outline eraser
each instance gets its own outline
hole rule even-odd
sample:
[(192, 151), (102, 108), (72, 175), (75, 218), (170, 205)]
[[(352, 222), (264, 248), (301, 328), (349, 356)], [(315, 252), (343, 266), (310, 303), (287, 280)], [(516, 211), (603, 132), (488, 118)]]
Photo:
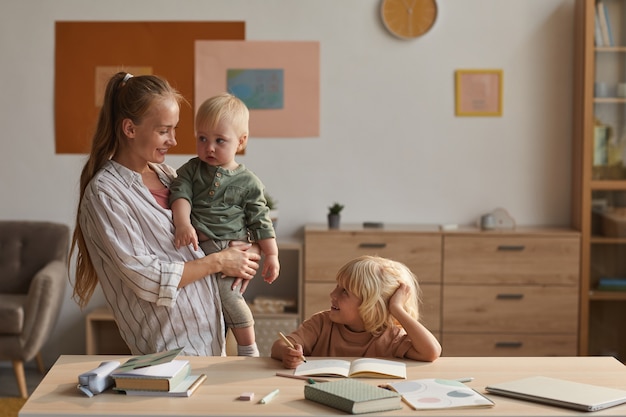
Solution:
[(244, 392), (240, 394), (239, 399), (245, 401), (252, 401), (254, 397), (254, 392)]

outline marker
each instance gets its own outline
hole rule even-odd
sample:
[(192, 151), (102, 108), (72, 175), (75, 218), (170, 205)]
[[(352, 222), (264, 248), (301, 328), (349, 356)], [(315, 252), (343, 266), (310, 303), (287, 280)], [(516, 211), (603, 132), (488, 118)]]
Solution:
[[(282, 332), (278, 332), (279, 335), (285, 342), (290, 348), (295, 349), (295, 347), (290, 340), (286, 338), (286, 337)], [(302, 355), (301, 358), (304, 361), (302, 362), (307, 362), (306, 358)]]
[(279, 392), (279, 389), (275, 389), (275, 390), (271, 392), (262, 398), (260, 401), (261, 404), (266, 404), (270, 402)]

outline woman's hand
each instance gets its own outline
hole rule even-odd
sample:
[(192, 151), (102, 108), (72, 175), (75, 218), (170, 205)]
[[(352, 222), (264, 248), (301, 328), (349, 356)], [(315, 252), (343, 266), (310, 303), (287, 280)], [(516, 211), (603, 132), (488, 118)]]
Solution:
[(234, 245), (218, 252), (212, 253), (201, 258), (185, 262), (184, 270), (179, 283), (179, 289), (197, 280), (202, 279), (212, 274), (221, 273), (227, 276), (235, 277), (235, 285), (242, 281), (242, 287), (241, 292), (245, 291), (249, 281), (254, 277), (259, 266), (260, 255), (251, 244), (246, 243), (239, 245)]
[(226, 276), (235, 277), (231, 289), (234, 290), (240, 283), (241, 285), (240, 291), (243, 295), (250, 281), (255, 275), (259, 267), (260, 251), (257, 245), (244, 242), (234, 241), (230, 243), (229, 247), (219, 252), (228, 255), (230, 251), (236, 259), (238, 254), (244, 255), (244, 258), (239, 265), (236, 260), (233, 266), (233, 273), (230, 272), (230, 265), (228, 271), (226, 265), (223, 267), (221, 272)]

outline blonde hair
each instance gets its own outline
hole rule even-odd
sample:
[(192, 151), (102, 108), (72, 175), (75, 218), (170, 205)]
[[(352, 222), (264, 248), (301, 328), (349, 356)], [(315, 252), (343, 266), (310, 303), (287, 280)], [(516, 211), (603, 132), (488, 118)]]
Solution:
[(165, 80), (157, 76), (151, 75), (133, 76), (125, 72), (118, 72), (109, 81), (106, 87), (103, 104), (100, 111), (95, 132), (92, 138), (91, 151), (81, 173), (79, 198), (74, 231), (71, 244), (70, 255), (76, 250), (76, 274), (72, 297), (79, 305), (81, 309), (85, 307), (93, 294), (98, 282), (94, 266), (90, 258), (80, 224), (80, 208), (88, 183), (120, 147), (120, 142), (126, 138), (122, 126), (122, 121), (129, 118), (136, 124), (140, 124), (143, 118), (149, 112), (156, 101), (172, 98), (179, 104), (186, 102), (182, 95)]
[(405, 304), (404, 308), (414, 320), (419, 320), (419, 307), (421, 292), (416, 275), (404, 264), (393, 260), (376, 256), (365, 255), (354, 259), (345, 264), (339, 271), (336, 279), (337, 283), (362, 300), (359, 311), (366, 330), (376, 335), (381, 333), (387, 328), (398, 324), (390, 313), (388, 307), (389, 300), (401, 283), (405, 283), (410, 289), (410, 295)]
[(238, 139), (248, 134), (249, 126), (249, 111), (244, 102), (232, 94), (228, 93), (223, 93), (205, 100), (200, 106), (196, 112), (195, 123), (196, 131), (200, 131), (203, 126), (213, 129), (222, 121), (227, 121), (237, 128)]

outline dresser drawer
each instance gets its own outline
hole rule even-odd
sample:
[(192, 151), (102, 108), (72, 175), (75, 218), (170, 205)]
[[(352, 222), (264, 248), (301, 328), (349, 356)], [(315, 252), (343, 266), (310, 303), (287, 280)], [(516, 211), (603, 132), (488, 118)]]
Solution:
[(443, 332), (463, 332), (482, 333), (486, 332), (559, 333), (576, 333), (578, 312), (578, 289), (572, 286), (491, 286), (445, 285), (443, 289)]
[(371, 232), (365, 231), (361, 232), (335, 231), (329, 230), (321, 233), (311, 232), (305, 233), (305, 281), (335, 281), (338, 270), (347, 262), (362, 255), (375, 255), (392, 259), (403, 263), (415, 273), (421, 283), (431, 282), (438, 284), (441, 280), (441, 236), (436, 234), (422, 234), (395, 232)]
[[(440, 307), (441, 299), (441, 286), (437, 284), (421, 284), (422, 294), (422, 301), (420, 314), (422, 323), (432, 332), (436, 332), (440, 329), (441, 311)], [(305, 293), (304, 320), (319, 311), (330, 309), (330, 293), (335, 287), (336, 283), (310, 283), (306, 282), (304, 288)]]
[(476, 334), (456, 333), (452, 334), (444, 332), (442, 338), (442, 356), (466, 356), (470, 357), (479, 356), (577, 356), (577, 334), (544, 335), (503, 333), (499, 334)]
[(497, 235), (444, 236), (444, 248), (443, 279), (445, 284), (545, 284), (578, 286), (579, 278), (579, 237), (550, 237), (542, 236), (538, 237), (497, 234)]

